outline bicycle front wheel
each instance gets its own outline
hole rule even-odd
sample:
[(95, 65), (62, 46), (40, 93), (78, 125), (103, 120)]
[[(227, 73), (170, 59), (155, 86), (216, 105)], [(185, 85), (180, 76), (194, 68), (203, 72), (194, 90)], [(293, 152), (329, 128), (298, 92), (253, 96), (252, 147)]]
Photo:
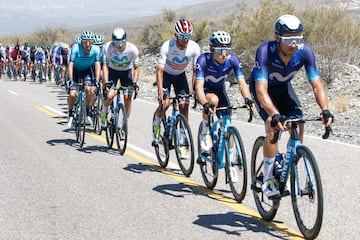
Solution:
[(296, 150), (297, 154), (291, 169), (291, 196), (294, 214), (295, 214), (296, 221), (301, 232), (306, 239), (315, 239), (318, 235), (321, 228), (323, 216), (323, 195), (321, 179), (319, 170), (314, 156), (309, 148), (305, 146), (298, 146)]
[(75, 122), (75, 126), (76, 140), (79, 144), (79, 145), (81, 149), (84, 143), (85, 134), (86, 120), (86, 105), (85, 101), (83, 101), (76, 107)]
[(179, 114), (176, 119), (174, 131), (174, 143), (177, 160), (179, 164), (180, 168), (185, 176), (189, 177), (193, 171), (194, 165), (194, 147), (192, 135), (190, 127), (185, 117), (181, 114)]
[(124, 104), (122, 103), (121, 103), (118, 108), (115, 117), (115, 137), (117, 145), (117, 148), (121, 156), (124, 154), (126, 149), (128, 136), (128, 130), (126, 113)]
[[(241, 202), (245, 198), (247, 185), (247, 171), (246, 158), (244, 146), (239, 131), (235, 127), (231, 126), (228, 130), (228, 137), (225, 152), (225, 167), (227, 179), (230, 185), (230, 188), (236, 201)], [(233, 147), (229, 147), (229, 143), (233, 143)]]
[[(152, 146), (154, 147), (156, 156), (160, 166), (164, 168), (168, 165), (169, 159), (169, 151), (168, 136), (165, 136), (165, 129), (166, 127), (165, 122), (166, 116), (165, 113), (161, 120), (160, 127), (160, 136), (157, 141), (153, 141)], [(154, 122), (156, 111), (155, 111), (153, 115), (152, 123), (153, 122)], [(154, 139), (155, 139), (154, 133), (152, 129), (153, 140)]]
[[(203, 153), (201, 149), (201, 140), (202, 124), (201, 122), (198, 131), (198, 147), (197, 145), (198, 151), (198, 161), (200, 161), (200, 169), (203, 180), (208, 189), (213, 189), (216, 185), (218, 177), (218, 169), (216, 163), (216, 154), (212, 149), (210, 153)], [(203, 156), (206, 155), (207, 159), (207, 160), (202, 159), (201, 155), (202, 156)]]
[(272, 221), (276, 214), (279, 207), (280, 201), (279, 199), (269, 200), (262, 191), (262, 186), (264, 177), (263, 170), (263, 147), (265, 137), (261, 136), (256, 139), (253, 146), (251, 160), (251, 189), (253, 190), (253, 194), (257, 209), (262, 218), (266, 221)]

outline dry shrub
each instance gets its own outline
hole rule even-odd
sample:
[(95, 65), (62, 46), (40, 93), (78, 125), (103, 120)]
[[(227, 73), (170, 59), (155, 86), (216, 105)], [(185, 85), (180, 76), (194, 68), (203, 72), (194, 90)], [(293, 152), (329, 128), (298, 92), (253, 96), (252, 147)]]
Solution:
[(332, 102), (331, 100), (331, 109), (334, 111), (344, 113), (342, 112), (347, 112), (349, 109), (349, 97), (347, 96), (336, 97)]

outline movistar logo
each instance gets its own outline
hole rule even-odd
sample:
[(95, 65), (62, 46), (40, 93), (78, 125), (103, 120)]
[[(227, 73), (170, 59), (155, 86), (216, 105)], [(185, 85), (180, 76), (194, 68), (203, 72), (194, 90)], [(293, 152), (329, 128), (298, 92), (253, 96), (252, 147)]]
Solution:
[(183, 59), (179, 59), (178, 57), (174, 57), (173, 60), (173, 62), (181, 63), (188, 62), (188, 57), (184, 57)]
[(128, 59), (128, 57), (127, 56), (123, 56), (122, 58), (117, 57), (119, 56), (114, 56), (114, 60), (118, 62), (127, 61)]

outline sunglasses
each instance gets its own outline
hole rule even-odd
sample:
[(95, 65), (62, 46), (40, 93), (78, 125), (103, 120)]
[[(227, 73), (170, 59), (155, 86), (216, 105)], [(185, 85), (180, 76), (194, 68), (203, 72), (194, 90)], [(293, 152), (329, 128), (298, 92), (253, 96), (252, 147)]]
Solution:
[(231, 48), (213, 48), (215, 53), (220, 54), (224, 54), (229, 55), (231, 52)]
[(289, 46), (292, 46), (294, 44), (298, 45), (302, 43), (303, 43), (303, 36), (298, 36), (284, 37), (280, 36), (281, 41), (285, 44)]
[(126, 44), (126, 40), (113, 40), (114, 44), (118, 46), (125, 45)]
[(179, 40), (188, 40), (193, 36), (191, 34), (187, 34), (183, 35), (178, 34), (177, 37)]

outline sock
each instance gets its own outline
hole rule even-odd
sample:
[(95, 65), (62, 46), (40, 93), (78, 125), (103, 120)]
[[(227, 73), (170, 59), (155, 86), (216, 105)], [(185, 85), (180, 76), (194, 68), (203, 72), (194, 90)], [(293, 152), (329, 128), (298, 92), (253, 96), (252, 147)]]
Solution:
[(201, 134), (203, 135), (208, 133), (209, 129), (208, 125), (208, 121), (207, 120), (203, 120), (202, 123), (202, 130)]
[(270, 158), (264, 157), (264, 165), (263, 169), (264, 173), (264, 182), (270, 179), (273, 179), (273, 167), (275, 158)]
[(161, 121), (161, 117), (160, 119), (156, 114), (153, 122), (153, 126), (159, 126)]

